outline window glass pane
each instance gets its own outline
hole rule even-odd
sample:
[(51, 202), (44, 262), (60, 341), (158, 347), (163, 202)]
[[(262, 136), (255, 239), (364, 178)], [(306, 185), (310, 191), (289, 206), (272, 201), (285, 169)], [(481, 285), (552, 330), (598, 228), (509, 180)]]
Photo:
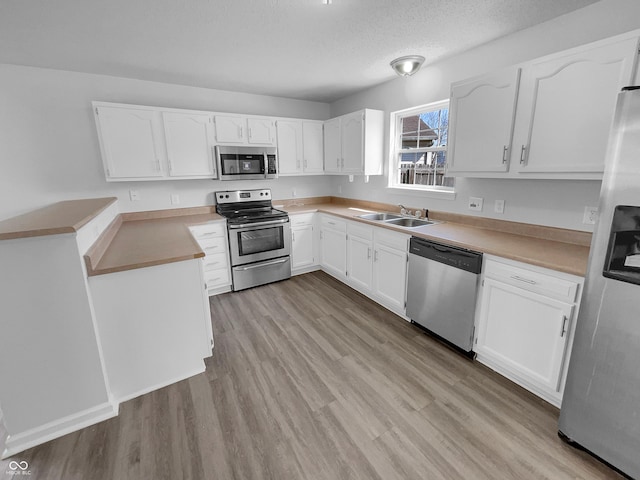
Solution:
[[(451, 189), (454, 185), (454, 178), (445, 177), (446, 165), (446, 149), (448, 134), (448, 107), (431, 110), (419, 111), (415, 114), (402, 117), (399, 122), (400, 128), (397, 145), (404, 151), (399, 151), (396, 156), (398, 172), (397, 179), (399, 185), (419, 185)], [(413, 149), (422, 149), (418, 152), (406, 151)]]

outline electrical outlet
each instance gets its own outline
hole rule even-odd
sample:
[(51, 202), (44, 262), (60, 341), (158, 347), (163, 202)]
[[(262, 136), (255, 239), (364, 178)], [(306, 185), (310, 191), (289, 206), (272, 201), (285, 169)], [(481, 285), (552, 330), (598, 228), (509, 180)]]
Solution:
[(479, 197), (469, 197), (468, 209), (472, 210), (477, 211), (482, 211), (483, 203), (483, 198)]
[(494, 207), (494, 212), (497, 213), (502, 214), (504, 213), (505, 201), (503, 200), (495, 200)]
[(139, 201), (141, 198), (140, 194), (138, 190), (129, 190), (129, 194), (131, 202), (132, 201)]
[(172, 205), (176, 205), (180, 204), (180, 198), (179, 194), (171, 194), (171, 203)]
[(586, 206), (584, 209), (583, 222), (583, 224), (590, 225), (594, 225), (596, 222), (598, 218), (598, 209), (599, 208), (595, 207)]
[(293, 188), (292, 191), (292, 196), (293, 198), (297, 197), (297, 192), (295, 188)]

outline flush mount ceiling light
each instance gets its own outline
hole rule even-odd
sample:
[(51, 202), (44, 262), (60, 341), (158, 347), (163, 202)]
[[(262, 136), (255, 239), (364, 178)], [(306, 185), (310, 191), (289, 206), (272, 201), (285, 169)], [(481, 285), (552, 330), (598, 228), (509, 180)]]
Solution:
[(397, 58), (390, 62), (391, 66), (398, 75), (403, 76), (410, 76), (417, 72), (426, 58), (418, 55), (411, 55)]

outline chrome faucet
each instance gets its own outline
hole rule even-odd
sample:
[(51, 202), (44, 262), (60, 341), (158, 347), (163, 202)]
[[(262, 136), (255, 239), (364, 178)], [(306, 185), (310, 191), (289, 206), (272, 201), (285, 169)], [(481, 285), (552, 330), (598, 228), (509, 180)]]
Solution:
[(398, 204), (398, 205), (401, 209), (400, 211), (401, 215), (411, 215), (411, 214), (410, 210), (407, 210), (405, 206), (401, 204)]

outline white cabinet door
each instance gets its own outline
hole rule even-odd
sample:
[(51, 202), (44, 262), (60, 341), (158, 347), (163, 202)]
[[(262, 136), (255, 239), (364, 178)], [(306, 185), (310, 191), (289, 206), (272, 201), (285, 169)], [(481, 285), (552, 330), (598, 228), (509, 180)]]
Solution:
[(291, 231), (292, 235), (291, 264), (293, 270), (314, 265), (315, 261), (314, 256), (314, 232), (313, 225), (301, 225), (299, 226), (292, 226)]
[(216, 143), (247, 143), (246, 137), (247, 135), (246, 128), (246, 118), (239, 116), (231, 116), (215, 115), (214, 119), (215, 125)]
[(520, 68), (512, 68), (498, 73), (485, 76), (479, 79), (454, 83), (451, 88), (448, 158), (448, 173), (463, 172), (504, 172), (508, 169), (512, 140), (513, 126), (520, 73)]
[(204, 177), (211, 178), (215, 177), (215, 172), (212, 140), (212, 120), (209, 114), (162, 112), (169, 169), (169, 175), (173, 177)]
[(324, 123), (324, 169), (326, 173), (340, 173), (341, 169), (342, 151), (341, 140), (341, 120), (340, 117), (329, 120)]
[(278, 155), (279, 175), (301, 174), (302, 170), (303, 148), (303, 138), (302, 123), (299, 121), (278, 120), (276, 124)]
[(355, 113), (343, 116), (341, 120), (342, 157), (341, 166), (341, 172), (345, 174), (360, 174), (364, 173), (364, 112), (355, 112)]
[(247, 120), (248, 133), (247, 138), (249, 144), (274, 145), (275, 141), (275, 128), (274, 121), (269, 118), (265, 119), (261, 118), (253, 118), (249, 117)]
[(630, 39), (625, 41), (590, 49), (553, 59), (535, 62), (524, 70), (521, 85), (515, 136), (513, 162), (521, 173), (552, 172), (602, 172), (604, 168), (605, 152), (619, 88), (631, 84), (637, 48), (637, 39)]
[(164, 176), (163, 168), (165, 151), (162, 141), (162, 129), (160, 112), (156, 111), (131, 108), (99, 106), (95, 108), (96, 119), (103, 156), (107, 180), (143, 179)]
[(346, 270), (346, 256), (347, 249), (346, 236), (345, 232), (323, 227), (321, 230), (321, 256), (322, 266), (330, 273), (340, 278), (345, 278)]
[(311, 174), (324, 173), (323, 136), (323, 126), (322, 122), (302, 121), (303, 153), (303, 169), (305, 173)]
[(348, 236), (347, 245), (348, 262), (347, 275), (355, 288), (366, 293), (372, 289), (373, 277), (373, 244), (371, 240), (350, 233)]
[(399, 250), (377, 242), (375, 245), (373, 269), (374, 267), (374, 293), (384, 304), (397, 311), (404, 312), (405, 308), (407, 264), (407, 252), (404, 250)]
[(476, 350), (479, 356), (490, 359), (494, 365), (506, 370), (516, 377), (555, 392), (559, 391), (562, 363), (567, 342), (569, 325), (573, 312), (572, 305), (491, 279), (487, 277), (484, 281), (479, 320)]

